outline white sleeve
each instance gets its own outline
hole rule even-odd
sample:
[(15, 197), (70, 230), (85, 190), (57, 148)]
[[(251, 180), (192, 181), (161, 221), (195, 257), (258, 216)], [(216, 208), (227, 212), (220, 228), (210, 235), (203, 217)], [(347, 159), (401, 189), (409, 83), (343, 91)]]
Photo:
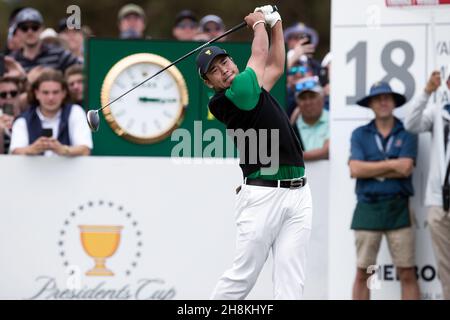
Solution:
[(14, 123), (12, 128), (11, 139), (9, 150), (10, 155), (15, 149), (20, 148), (27, 147), (29, 144), (28, 131), (25, 119), (23, 118), (18, 118)]
[(69, 135), (72, 146), (78, 146), (82, 145), (86, 146), (90, 149), (94, 148), (93, 147), (93, 143), (92, 138), (91, 131), (88, 125), (85, 112), (80, 105), (73, 105), (70, 113), (68, 121), (69, 129)]
[(435, 110), (432, 106), (426, 108), (429, 99), (429, 95), (425, 92), (422, 92), (412, 103), (408, 111), (404, 121), (405, 128), (409, 131), (413, 133), (419, 133), (427, 131), (431, 131), (433, 126), (433, 114)]

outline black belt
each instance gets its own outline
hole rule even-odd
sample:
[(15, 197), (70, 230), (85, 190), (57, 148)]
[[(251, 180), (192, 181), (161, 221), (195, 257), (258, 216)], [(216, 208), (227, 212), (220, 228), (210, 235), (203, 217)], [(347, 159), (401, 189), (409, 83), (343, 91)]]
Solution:
[(246, 179), (244, 180), (244, 184), (251, 185), (269, 187), (278, 187), (278, 183), (280, 188), (288, 188), (293, 189), (300, 188), (306, 185), (307, 180), (306, 177), (301, 177), (303, 178), (288, 180), (275, 180), (253, 179)]

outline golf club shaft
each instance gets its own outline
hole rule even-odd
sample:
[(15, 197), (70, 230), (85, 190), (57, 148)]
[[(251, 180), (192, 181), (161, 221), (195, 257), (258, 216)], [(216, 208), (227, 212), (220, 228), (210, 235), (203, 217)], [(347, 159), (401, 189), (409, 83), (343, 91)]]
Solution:
[[(210, 40), (204, 44), (181, 57), (176, 60), (153, 75), (135, 86), (127, 91), (97, 110), (98, 111), (102, 110), (121, 98), (130, 92), (134, 90), (143, 84), (152, 79), (172, 66), (195, 53), (212, 43), (246, 26), (248, 24), (244, 21), (222, 34)], [(276, 6), (273, 6), (274, 12), (279, 10)]]

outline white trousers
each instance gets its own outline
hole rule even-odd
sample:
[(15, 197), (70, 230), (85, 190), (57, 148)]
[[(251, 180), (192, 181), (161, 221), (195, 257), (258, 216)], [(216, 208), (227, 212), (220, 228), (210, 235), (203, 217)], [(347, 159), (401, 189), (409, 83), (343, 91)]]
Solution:
[(310, 189), (308, 183), (304, 187), (295, 189), (263, 187), (250, 185), (243, 185), (241, 190), (236, 197), (236, 217), (237, 229), (236, 252), (232, 267), (224, 273), (218, 282), (213, 292), (211, 299), (226, 300), (233, 300), (244, 299), (252, 289), (265, 262), (271, 249), (273, 257), (273, 295), (275, 299), (293, 300), (302, 298), (305, 278), (307, 251), (310, 236), (312, 220), (312, 202)]

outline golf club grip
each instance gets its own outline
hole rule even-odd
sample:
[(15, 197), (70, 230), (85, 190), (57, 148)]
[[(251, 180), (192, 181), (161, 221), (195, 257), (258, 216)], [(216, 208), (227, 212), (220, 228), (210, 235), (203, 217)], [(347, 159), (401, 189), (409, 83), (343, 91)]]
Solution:
[[(217, 37), (212, 39), (206, 43), (205, 44), (204, 46), (206, 46), (224, 37), (229, 34), (234, 32), (246, 26), (247, 24), (244, 20), (243, 22)], [(273, 12), (277, 12), (278, 10), (277, 6), (272, 4)]]

